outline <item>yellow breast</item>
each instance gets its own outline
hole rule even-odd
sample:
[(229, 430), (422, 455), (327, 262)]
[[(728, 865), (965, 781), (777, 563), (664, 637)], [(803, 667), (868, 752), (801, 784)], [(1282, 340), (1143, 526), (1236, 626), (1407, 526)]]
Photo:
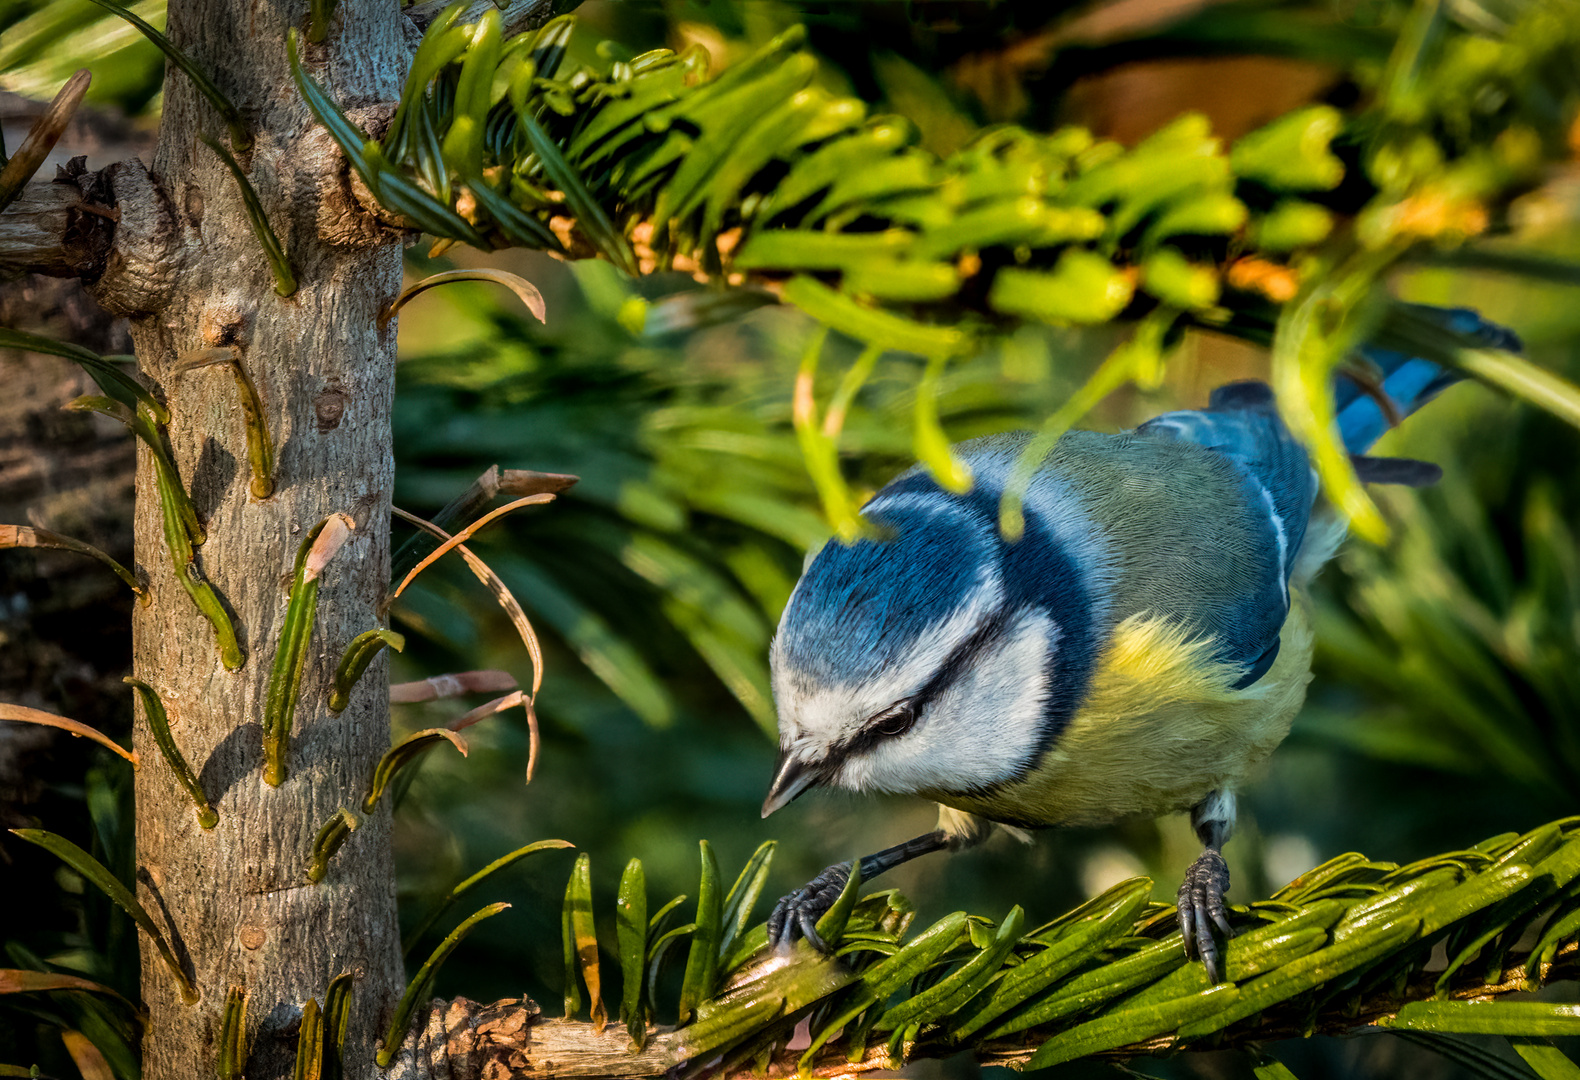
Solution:
[(1157, 815), (1189, 808), (1214, 789), (1235, 788), (1284, 738), (1303, 701), (1310, 674), (1313, 639), (1308, 600), (1302, 589), (1292, 589), (1290, 613), (1281, 631), (1281, 649), (1272, 668), (1250, 688), (1233, 690), (1241, 670), (1212, 660), (1210, 642), (1189, 641), (1184, 631), (1159, 619), (1137, 615), (1119, 624), (1095, 674), (1088, 698), (1030, 777), (980, 797), (945, 796), (938, 801), (970, 813), (1027, 825), (1079, 825), (1107, 823), (1129, 815)]

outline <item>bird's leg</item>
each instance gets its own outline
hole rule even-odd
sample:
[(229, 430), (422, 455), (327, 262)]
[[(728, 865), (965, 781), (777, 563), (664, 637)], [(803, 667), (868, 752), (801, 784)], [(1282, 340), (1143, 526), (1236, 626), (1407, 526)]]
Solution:
[[(831, 949), (816, 932), (816, 923), (833, 905), (848, 883), (852, 864), (844, 862), (829, 867), (803, 887), (781, 898), (768, 919), (768, 939), (775, 952), (788, 949), (797, 936), (802, 936), (818, 951), (826, 953)], [(952, 842), (948, 833), (939, 829), (860, 859), (861, 881), (866, 882), (891, 869), (914, 858), (950, 847)]]
[(1236, 813), (1236, 801), (1233, 792), (1213, 791), (1192, 809), (1192, 824), (1205, 849), (1187, 871), (1178, 893), (1178, 913), (1186, 954), (1192, 959), (1200, 958), (1212, 983), (1220, 982), (1219, 948), (1213, 934), (1214, 925), (1228, 938), (1234, 936), (1226, 918), (1224, 895), (1230, 886), (1230, 874), (1220, 849), (1232, 834)]

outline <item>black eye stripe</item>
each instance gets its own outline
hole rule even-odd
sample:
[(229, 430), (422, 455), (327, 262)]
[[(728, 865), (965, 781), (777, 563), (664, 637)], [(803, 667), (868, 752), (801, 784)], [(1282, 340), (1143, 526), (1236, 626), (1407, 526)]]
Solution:
[(905, 733), (915, 724), (919, 711), (914, 699), (907, 699), (899, 702), (873, 717), (866, 723), (865, 728), (881, 737), (896, 737)]
[[(1001, 609), (981, 620), (971, 634), (955, 648), (933, 677), (918, 693), (893, 705), (866, 721), (861, 730), (830, 749), (824, 760), (824, 768), (835, 770), (847, 757), (871, 750), (889, 738), (895, 738), (911, 729), (927, 705), (941, 694), (962, 674), (969, 669), (979, 655), (1010, 624), (1011, 612)], [(902, 729), (890, 731), (883, 730), (885, 722), (902, 705), (909, 718)]]
[(933, 678), (912, 698), (918, 713), (941, 694), (975, 663), (978, 657), (992, 641), (999, 637), (1011, 621), (1011, 612), (1003, 607), (980, 621), (974, 632), (956, 648), (939, 668)]
[[(913, 726), (919, 713), (919, 707), (915, 703), (915, 699), (908, 699), (873, 717), (859, 731), (836, 748), (829, 756), (829, 761), (839, 761), (849, 756), (862, 753), (872, 749), (886, 740), (903, 734)], [(885, 731), (886, 726), (903, 719), (903, 725)]]

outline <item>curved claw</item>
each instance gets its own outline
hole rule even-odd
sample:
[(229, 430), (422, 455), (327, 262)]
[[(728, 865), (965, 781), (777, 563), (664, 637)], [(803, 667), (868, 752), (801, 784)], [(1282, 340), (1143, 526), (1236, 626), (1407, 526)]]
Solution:
[(835, 903), (849, 879), (851, 864), (847, 862), (828, 867), (805, 886), (782, 897), (775, 906), (768, 920), (768, 936), (770, 945), (776, 953), (788, 950), (798, 936), (805, 938), (814, 949), (825, 954), (833, 950), (817, 932), (816, 923)]
[(813, 910), (808, 907), (803, 907), (797, 911), (796, 923), (808, 944), (821, 953), (827, 954), (832, 951), (828, 945), (817, 931), (816, 926), (820, 914), (814, 914)]
[(1219, 851), (1209, 847), (1188, 869), (1177, 895), (1179, 918), (1187, 958), (1202, 960), (1211, 983), (1216, 984), (1223, 980), (1218, 943), (1213, 933), (1214, 925), (1227, 939), (1235, 935), (1227, 920), (1224, 896), (1231, 883), (1227, 865)]

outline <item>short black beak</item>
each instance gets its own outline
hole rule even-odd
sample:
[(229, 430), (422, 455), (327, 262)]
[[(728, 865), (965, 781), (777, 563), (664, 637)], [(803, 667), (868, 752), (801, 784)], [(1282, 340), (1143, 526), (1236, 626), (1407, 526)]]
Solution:
[(781, 747), (775, 771), (775, 775), (762, 808), (762, 817), (767, 817), (792, 801), (817, 782), (817, 772), (814, 768), (792, 757), (786, 748)]

